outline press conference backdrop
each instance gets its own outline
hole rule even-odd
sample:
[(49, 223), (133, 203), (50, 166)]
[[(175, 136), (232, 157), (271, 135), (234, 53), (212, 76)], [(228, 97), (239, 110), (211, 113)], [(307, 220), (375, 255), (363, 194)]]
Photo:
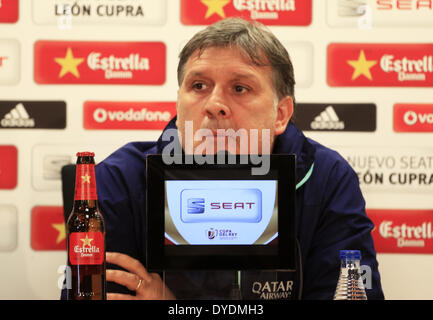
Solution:
[(374, 236), (385, 295), (390, 299), (433, 299), (433, 281), (433, 94), (433, 1), (425, 0), (152, 0), (42, 0), (0, 0), (0, 299), (57, 299), (66, 256), (65, 231), (63, 224), (60, 167), (75, 161), (75, 153), (80, 150), (94, 150), (97, 163), (126, 142), (157, 139), (168, 120), (175, 115), (177, 55), (187, 40), (206, 25), (225, 17), (238, 15), (267, 24), (287, 48), (294, 62), (297, 100), (296, 123), (311, 137), (339, 151), (351, 164), (358, 174), (367, 205), (367, 213), (375, 223)]

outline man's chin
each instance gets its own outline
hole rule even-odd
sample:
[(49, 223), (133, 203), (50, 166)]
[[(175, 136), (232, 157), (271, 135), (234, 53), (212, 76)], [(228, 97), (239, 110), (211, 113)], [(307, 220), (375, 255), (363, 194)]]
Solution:
[(238, 137), (216, 136), (206, 136), (200, 141), (192, 141), (188, 144), (184, 144), (185, 153), (189, 154), (210, 155), (214, 155), (220, 152), (224, 152), (232, 154), (269, 154), (272, 147), (270, 143), (263, 143), (263, 140), (257, 139), (250, 140), (248, 137), (243, 139)]
[(239, 145), (232, 146), (228, 146), (220, 143), (221, 144), (215, 143), (211, 143), (207, 144), (200, 144), (194, 147), (194, 154), (207, 155), (214, 155), (219, 153), (240, 154), (246, 154), (248, 153), (248, 149), (244, 150), (241, 149)]

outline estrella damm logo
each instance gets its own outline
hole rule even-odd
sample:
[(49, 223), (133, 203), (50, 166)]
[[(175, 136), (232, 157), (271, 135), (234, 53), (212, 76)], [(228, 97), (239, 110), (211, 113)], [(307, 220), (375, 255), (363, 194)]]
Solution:
[(402, 44), (340, 43), (332, 43), (328, 46), (327, 53), (327, 82), (331, 87), (348, 86), (361, 87), (368, 86), (372, 87), (376, 86), (393, 87), (433, 87), (433, 44)]
[(312, 14), (312, 0), (215, 0), (181, 0), (181, 22), (186, 25), (209, 25), (217, 21), (230, 17), (240, 17), (249, 20), (255, 20), (267, 25), (292, 25), (305, 26), (311, 24)]
[(166, 78), (166, 45), (161, 42), (104, 42), (82, 41), (41, 41), (36, 42), (34, 46), (34, 78), (36, 83), (41, 84), (143, 84), (162, 85)]

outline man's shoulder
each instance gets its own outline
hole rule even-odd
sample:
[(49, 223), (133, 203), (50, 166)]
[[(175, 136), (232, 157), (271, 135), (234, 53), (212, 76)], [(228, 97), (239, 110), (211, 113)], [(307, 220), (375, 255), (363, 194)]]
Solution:
[(314, 146), (316, 151), (315, 154), (315, 162), (319, 162), (324, 163), (331, 166), (338, 165), (346, 166), (350, 168), (350, 166), (346, 159), (336, 150), (330, 147), (324, 145), (316, 141), (309, 138), (308, 137), (308, 141)]
[(137, 166), (145, 165), (146, 156), (157, 152), (156, 142), (130, 142), (116, 150), (101, 162), (97, 166), (105, 167), (128, 168), (132, 165)]
[(319, 175), (321, 180), (330, 178), (334, 179), (338, 177), (340, 178), (345, 177), (352, 177), (356, 176), (356, 173), (348, 162), (338, 151), (324, 145), (318, 142), (308, 138), (309, 142), (313, 145), (315, 149), (315, 153), (314, 166), (317, 175)]
[(128, 190), (130, 192), (135, 189), (137, 190), (144, 186), (145, 182), (146, 158), (147, 155), (157, 153), (157, 149), (156, 142), (130, 142), (115, 151), (97, 165), (95, 169), (98, 183), (98, 190), (109, 190), (113, 193), (120, 192)]
[(304, 134), (293, 122), (287, 128), (285, 133), (278, 137), (279, 141), (277, 152), (288, 153), (293, 153), (297, 155), (298, 167), (304, 167), (305, 172), (300, 172), (308, 175), (307, 171), (311, 168), (311, 164), (314, 163), (314, 168), (319, 168), (323, 171), (329, 170), (337, 165), (350, 169), (350, 166), (346, 160), (335, 150)]

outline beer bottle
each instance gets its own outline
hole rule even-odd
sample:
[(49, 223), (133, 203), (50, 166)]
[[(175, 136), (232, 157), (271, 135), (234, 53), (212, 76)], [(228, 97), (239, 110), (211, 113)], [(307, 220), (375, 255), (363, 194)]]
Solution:
[(105, 225), (103, 217), (98, 207), (96, 183), (94, 165), (94, 152), (77, 152), (76, 175), (75, 192), (73, 208), (66, 225), (67, 235), (68, 265), (67, 272), (70, 272), (70, 283), (67, 289), (67, 298), (70, 300), (106, 300), (105, 253)]

